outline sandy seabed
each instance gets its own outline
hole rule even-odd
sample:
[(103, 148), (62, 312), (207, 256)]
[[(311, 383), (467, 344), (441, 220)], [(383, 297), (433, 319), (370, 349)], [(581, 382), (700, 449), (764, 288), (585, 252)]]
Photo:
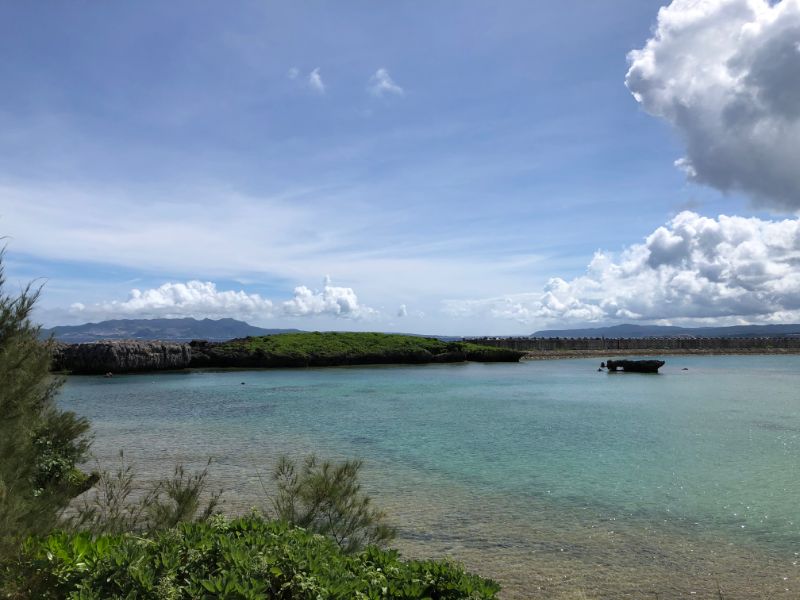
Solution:
[(666, 523), (643, 524), (639, 522), (599, 518), (588, 510), (579, 513), (558, 510), (542, 505), (535, 521), (523, 520), (510, 513), (481, 520), (481, 512), (490, 512), (493, 502), (488, 498), (475, 498), (465, 506), (452, 505), (440, 510), (432, 505), (404, 515), (402, 507), (387, 505), (390, 513), (415, 526), (401, 528), (401, 534), (395, 545), (406, 555), (416, 557), (448, 557), (463, 563), (471, 570), (496, 580), (503, 585), (502, 599), (629, 599), (648, 598), (779, 599), (800, 599), (798, 552), (780, 554), (734, 538), (726, 539), (704, 532), (700, 526), (675, 527)]
[[(588, 507), (562, 507), (547, 499), (526, 499), (524, 508), (502, 496), (493, 497), (460, 488), (433, 485), (428, 489), (387, 494), (368, 489), (376, 505), (386, 510), (392, 523), (398, 526), (399, 536), (390, 544), (408, 558), (449, 559), (463, 564), (468, 570), (496, 580), (504, 587), (499, 597), (506, 600), (531, 599), (555, 600), (676, 599), (752, 600), (756, 599), (800, 599), (800, 553), (788, 549), (783, 553), (754, 544), (752, 538), (720, 537), (719, 530), (696, 523), (644, 522), (639, 516), (603, 518)], [(238, 495), (226, 494), (225, 511), (236, 515), (264, 501), (263, 490), (231, 480), (221, 484), (228, 489), (238, 488)], [(519, 516), (536, 514), (534, 519)]]

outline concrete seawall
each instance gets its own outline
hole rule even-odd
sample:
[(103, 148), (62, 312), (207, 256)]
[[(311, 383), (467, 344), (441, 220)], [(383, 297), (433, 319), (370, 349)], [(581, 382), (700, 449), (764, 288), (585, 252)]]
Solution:
[(674, 352), (679, 353), (746, 353), (773, 352), (800, 353), (800, 336), (786, 336), (782, 337), (702, 338), (666, 337), (636, 338), (536, 338), (532, 337), (510, 338), (471, 338), (467, 341), (489, 346), (523, 351), (531, 353), (573, 353), (577, 352), (600, 353), (605, 351), (616, 353), (621, 351), (646, 352), (660, 351), (664, 353)]

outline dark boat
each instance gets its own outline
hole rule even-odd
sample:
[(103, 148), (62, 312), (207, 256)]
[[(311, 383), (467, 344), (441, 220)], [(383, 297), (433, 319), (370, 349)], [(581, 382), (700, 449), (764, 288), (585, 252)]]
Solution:
[(651, 373), (657, 373), (660, 367), (664, 365), (666, 361), (660, 360), (609, 360), (605, 363), (610, 373), (611, 372), (616, 372), (619, 368), (626, 372)]

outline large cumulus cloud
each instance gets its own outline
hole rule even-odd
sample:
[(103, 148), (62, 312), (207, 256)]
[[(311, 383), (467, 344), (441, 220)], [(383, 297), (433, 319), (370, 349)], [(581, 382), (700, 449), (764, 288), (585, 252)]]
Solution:
[(643, 243), (633, 245), (616, 257), (602, 251), (595, 254), (584, 275), (568, 281), (560, 278), (551, 279), (542, 292), (466, 302), (447, 302), (447, 309), (451, 314), (463, 316), (481, 314), (513, 319), (526, 323), (576, 323), (634, 321), (667, 321), (677, 323), (706, 322), (776, 322), (800, 319), (800, 221), (795, 219), (776, 221), (722, 215), (714, 220), (688, 211), (679, 214), (668, 223), (652, 232)]
[(214, 282), (191, 281), (184, 283), (166, 283), (158, 287), (144, 290), (133, 289), (126, 300), (116, 300), (88, 305), (77, 303), (70, 308), (75, 316), (98, 319), (128, 317), (152, 318), (157, 317), (203, 317), (214, 318), (233, 317), (262, 320), (278, 316), (300, 317), (323, 316), (358, 318), (373, 316), (378, 312), (361, 303), (352, 288), (333, 286), (327, 278), (323, 290), (313, 290), (305, 286), (296, 287), (292, 298), (278, 304), (257, 294), (231, 290), (219, 290)]
[(675, 0), (668, 6), (661, 8), (654, 33), (643, 48), (630, 53), (626, 85), (647, 112), (665, 119), (676, 128), (686, 145), (686, 156), (675, 163), (684, 169), (690, 179), (726, 191), (742, 190), (760, 205), (790, 213), (800, 210), (800, 0)]

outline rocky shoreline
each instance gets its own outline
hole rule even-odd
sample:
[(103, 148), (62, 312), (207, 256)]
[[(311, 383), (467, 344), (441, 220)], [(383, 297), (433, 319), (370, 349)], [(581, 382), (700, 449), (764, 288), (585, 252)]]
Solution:
[(249, 342), (255, 338), (244, 338), (225, 342), (197, 340), (187, 343), (176, 342), (111, 340), (73, 344), (56, 343), (53, 347), (51, 370), (79, 374), (133, 373), (196, 368), (287, 368), (359, 365), (454, 363), (469, 361), (488, 362), (517, 362), (524, 356), (524, 352), (465, 344), (457, 342), (442, 343), (442, 347), (434, 350), (419, 346), (400, 345), (396, 348), (378, 350), (368, 349), (335, 353), (312, 353), (272, 352), (253, 347)]
[(175, 342), (111, 341), (103, 341), (74, 344), (57, 343), (53, 345), (51, 369), (55, 371), (64, 371), (83, 374), (98, 374), (128, 372), (136, 372), (185, 369), (191, 366), (191, 349), (189, 344)]

